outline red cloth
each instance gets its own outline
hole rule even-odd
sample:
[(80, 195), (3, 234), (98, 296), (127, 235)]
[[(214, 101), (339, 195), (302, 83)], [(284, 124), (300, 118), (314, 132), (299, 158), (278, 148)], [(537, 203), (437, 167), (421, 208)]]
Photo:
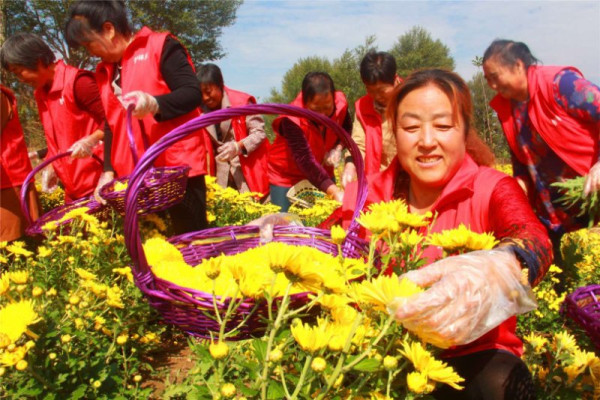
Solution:
[(382, 143), (382, 116), (374, 109), (374, 101), (371, 96), (366, 95), (356, 101), (355, 105), (356, 113), (356, 117), (362, 126), (365, 133), (365, 174), (368, 175), (380, 172), (381, 165)]
[[(78, 75), (88, 73), (77, 68), (67, 65), (60, 59), (55, 65), (54, 78), (49, 89), (44, 87), (36, 89), (34, 93), (48, 148), (47, 158), (67, 151), (73, 143), (82, 138), (87, 136), (100, 129), (102, 121), (95, 120), (88, 110), (80, 108), (77, 103), (75, 93), (75, 82)], [(64, 185), (66, 200), (73, 200), (92, 194), (103, 169), (101, 164), (93, 158), (74, 159), (70, 157), (63, 157), (52, 163), (57, 175)], [(103, 159), (103, 146), (97, 146), (93, 153)]]
[[(135, 90), (140, 90), (155, 96), (169, 93), (170, 90), (161, 73), (160, 66), (161, 56), (165, 40), (172, 35), (167, 32), (154, 32), (144, 26), (135, 36), (125, 51), (121, 63), (121, 87), (123, 95)], [(96, 76), (104, 107), (107, 113), (108, 122), (113, 133), (112, 160), (116, 173), (120, 176), (129, 174), (133, 169), (134, 165), (126, 130), (126, 111), (113, 91), (112, 82), (116, 66), (112, 63), (101, 62), (97, 67)], [(191, 134), (169, 147), (156, 161), (156, 166), (172, 166), (189, 165), (191, 168), (189, 176), (205, 175), (207, 171), (207, 161), (204, 140), (204, 134), (201, 130)], [(139, 158), (144, 153), (146, 145), (151, 145), (170, 131), (201, 114), (197, 108), (185, 115), (158, 123), (153, 116), (149, 115), (133, 123), (135, 145)]]
[[(597, 159), (599, 128), (595, 122), (585, 122), (574, 118), (562, 107), (554, 99), (553, 81), (557, 73), (565, 69), (570, 69), (582, 75), (575, 67), (546, 66), (530, 66), (527, 72), (529, 99), (527, 112), (531, 122), (537, 132), (556, 154), (566, 163), (581, 175), (586, 175)], [(492, 100), (490, 104), (497, 113), (509, 145), (512, 151), (521, 163), (527, 164), (527, 160), (518, 145), (516, 138), (518, 134), (513, 116), (511, 101), (497, 95)]]
[[(326, 128), (324, 137), (320, 131), (321, 125), (316, 125), (308, 119), (288, 116), (279, 116), (274, 120), (272, 125), (276, 136), (274, 142), (269, 146), (268, 155), (268, 175), (270, 183), (279, 186), (290, 187), (302, 180), (306, 178), (295, 163), (286, 139), (278, 132), (283, 118), (287, 118), (293, 122), (302, 129), (315, 159), (317, 163), (322, 163), (325, 155), (328, 151), (334, 148), (339, 138), (332, 130)], [(340, 91), (336, 91), (334, 100), (335, 102), (335, 114), (330, 118), (340, 125), (342, 125), (347, 114), (348, 104), (345, 95)], [(304, 108), (302, 97), (302, 93), (299, 93), (295, 100), (289, 104)], [(326, 169), (330, 176), (333, 176), (333, 171), (330, 167)]]
[(32, 168), (29, 158), (21, 124), (18, 117), (17, 101), (13, 92), (5, 86), (0, 85), (0, 89), (5, 96), (9, 99), (12, 115), (0, 135), (0, 189), (3, 189), (20, 186), (24, 181), (27, 175), (31, 172)]

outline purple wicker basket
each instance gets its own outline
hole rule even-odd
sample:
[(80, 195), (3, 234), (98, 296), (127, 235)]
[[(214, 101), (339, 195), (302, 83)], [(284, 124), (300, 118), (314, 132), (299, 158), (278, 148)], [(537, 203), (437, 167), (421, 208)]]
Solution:
[(564, 312), (585, 330), (596, 347), (600, 350), (600, 284), (594, 284), (576, 289), (573, 293), (569, 294), (565, 299), (562, 307)]
[[(144, 214), (155, 213), (167, 209), (180, 202), (183, 198), (186, 190), (188, 175), (190, 168), (189, 166), (172, 166), (168, 167), (157, 167), (149, 170), (144, 177), (143, 184), (138, 197), (138, 214)], [(100, 191), (100, 196), (114, 209), (122, 215), (125, 215), (125, 206), (126, 190), (115, 191), (116, 184), (126, 184), (129, 180), (129, 176), (125, 176), (116, 179), (103, 186)], [(126, 120), (127, 134), (133, 158), (135, 165), (138, 161), (138, 156), (135, 147), (135, 142), (133, 134), (132, 119), (132, 113), (134, 106), (127, 107)]]
[[(190, 335), (207, 338), (211, 332), (218, 332), (219, 326), (214, 317), (213, 296), (209, 293), (179, 286), (153, 276), (143, 250), (138, 224), (137, 197), (142, 187), (144, 175), (158, 156), (174, 142), (197, 130), (233, 117), (260, 114), (281, 114), (310, 119), (324, 125), (337, 133), (356, 161), (359, 188), (353, 218), (341, 249), (346, 258), (361, 258), (367, 254), (369, 243), (357, 237), (358, 225), (356, 220), (366, 199), (366, 181), (360, 152), (348, 134), (337, 124), (330, 119), (309, 110), (288, 105), (270, 104), (256, 104), (240, 107), (233, 107), (205, 114), (186, 123), (175, 129), (151, 146), (142, 157), (131, 175), (127, 195), (124, 233), (126, 245), (133, 261), (132, 269), (136, 284), (146, 297), (151, 305), (159, 311), (166, 322), (175, 324)], [(178, 247), (188, 264), (197, 266), (203, 259), (223, 254), (232, 255), (260, 245), (259, 226), (228, 226), (203, 230), (173, 237), (168, 240)], [(308, 227), (286, 226), (274, 226), (273, 240), (293, 244), (310, 246), (336, 256), (339, 248), (331, 242), (330, 230)], [(238, 309), (235, 317), (227, 323), (226, 330), (238, 327), (235, 336), (228, 339), (242, 339), (261, 334), (264, 329), (264, 320), (260, 317), (268, 312), (265, 302), (257, 304), (248, 298)], [(292, 295), (290, 308), (306, 302), (306, 293)], [(219, 309), (226, 309), (230, 299), (216, 297), (215, 300)]]
[[(89, 208), (87, 213), (95, 216), (101, 220), (108, 219), (110, 212), (109, 208), (96, 201), (93, 196), (85, 197), (55, 208), (43, 215), (34, 222), (31, 216), (27, 196), (29, 190), (34, 181), (35, 175), (49, 164), (60, 158), (72, 155), (70, 151), (56, 155), (47, 159), (34, 168), (27, 176), (21, 188), (20, 201), (22, 211), (27, 221), (28, 225), (26, 229), (26, 234), (30, 236), (44, 236), (42, 227), (49, 222), (59, 220), (67, 213), (73, 210), (84, 206)], [(63, 227), (63, 232), (66, 233), (67, 226), (71, 221), (70, 219), (61, 222), (59, 226)], [(92, 157), (102, 164), (102, 161), (95, 155)]]

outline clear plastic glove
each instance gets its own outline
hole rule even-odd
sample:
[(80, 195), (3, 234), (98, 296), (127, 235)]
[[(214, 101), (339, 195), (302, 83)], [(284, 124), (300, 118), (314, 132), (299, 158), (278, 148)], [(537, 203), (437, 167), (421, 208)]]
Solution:
[(32, 162), (35, 161), (39, 160), (39, 156), (37, 151), (32, 151), (28, 152), (28, 157)]
[(587, 196), (595, 192), (597, 192), (600, 188), (600, 161), (594, 164), (591, 168), (586, 176), (584, 187), (584, 195)]
[(58, 182), (58, 178), (51, 164), (44, 168), (42, 172), (41, 186), (43, 193), (50, 193), (54, 192), (57, 188)]
[(156, 99), (151, 95), (142, 91), (133, 91), (128, 93), (123, 96), (122, 101), (126, 109), (130, 104), (135, 104), (135, 108), (132, 113), (133, 117), (142, 118), (149, 114), (153, 115), (159, 112), (159, 107)]
[(342, 148), (338, 146), (326, 153), (324, 160), (325, 160), (325, 165), (330, 166), (336, 167), (340, 164), (342, 157)]
[(400, 279), (407, 278), (420, 286), (428, 289), (409, 298), (398, 298), (389, 308), (405, 328), (415, 333), (423, 340), (441, 348), (470, 343), (499, 325), (509, 317), (530, 311), (537, 307), (534, 295), (528, 283), (523, 285), (521, 268), (517, 259), (510, 251), (496, 250), (483, 250), (457, 256), (448, 257), (421, 269), (403, 274)]
[(347, 184), (353, 181), (357, 181), (357, 172), (355, 164), (351, 162), (347, 162), (344, 167), (344, 170), (341, 176), (341, 182), (343, 187), (345, 188)]
[(226, 162), (231, 160), (240, 154), (240, 148), (236, 141), (232, 140), (225, 143), (217, 148), (217, 152), (216, 159), (220, 161)]
[(284, 225), (303, 226), (303, 225), (300, 219), (297, 215), (289, 213), (277, 213), (273, 214), (265, 215), (259, 218), (248, 223), (247, 225), (258, 225), (260, 233), (260, 243), (267, 243), (272, 241), (273, 235), (273, 229), (275, 225)]
[(72, 151), (71, 158), (78, 158), (91, 157), (93, 150), (96, 146), (99, 143), (100, 139), (97, 135), (91, 134), (73, 143), (69, 149), (69, 151)]
[(106, 171), (101, 174), (101, 175), (97, 183), (96, 187), (94, 191), (95, 200), (104, 205), (106, 205), (106, 201), (100, 196), (100, 191), (102, 187), (114, 180), (114, 172), (112, 171)]

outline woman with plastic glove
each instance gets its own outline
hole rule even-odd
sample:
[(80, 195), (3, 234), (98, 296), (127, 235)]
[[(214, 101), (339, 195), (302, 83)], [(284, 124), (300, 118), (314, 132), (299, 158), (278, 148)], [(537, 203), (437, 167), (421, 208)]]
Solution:
[[(206, 127), (212, 145), (207, 149), (211, 155), (211, 172), (216, 178), (217, 183), (223, 187), (231, 187), (241, 192), (251, 191), (265, 196), (269, 193), (267, 171), (267, 147), (266, 134), (264, 130), (264, 121), (261, 115), (251, 115), (244, 117), (237, 117)], [(206, 113), (225, 108), (257, 103), (255, 98), (248, 94), (234, 90), (224, 85), (223, 77), (220, 69), (217, 65), (210, 63), (200, 65), (197, 75), (202, 93), (202, 111)]]
[(508, 40), (496, 40), (486, 49), (483, 60), (483, 69), (488, 85), (498, 93), (490, 103), (498, 116), (511, 151), (514, 176), (525, 190), (538, 217), (547, 228), (553, 243), (555, 258), (561, 257), (560, 240), (563, 234), (588, 226), (589, 215), (576, 216), (581, 212), (575, 207), (567, 208), (560, 204), (561, 191), (551, 184), (585, 175), (584, 194), (589, 195), (600, 190), (600, 88), (583, 77), (582, 73), (573, 67), (559, 66), (540, 66), (525, 43)]
[[(134, 34), (128, 20), (124, 1), (120, 0), (102, 1), (77, 1), (72, 4), (65, 34), (68, 44), (73, 47), (83, 46), (90, 54), (99, 57), (102, 61), (97, 65), (96, 77), (102, 100), (113, 135), (113, 142), (110, 155), (115, 172), (107, 177), (128, 175), (135, 167), (126, 132), (126, 107), (131, 104), (136, 105), (132, 115), (140, 120), (133, 124), (135, 146), (140, 157), (144, 150), (176, 127), (200, 115), (201, 92), (189, 54), (179, 41), (168, 32), (154, 32), (145, 26)], [(156, 166), (191, 166), (186, 191), (182, 202), (168, 209), (173, 221), (175, 233), (183, 233), (206, 228), (206, 186), (204, 177), (207, 171), (207, 162), (202, 131), (198, 131), (168, 148), (156, 161)]]
[(57, 61), (50, 47), (37, 35), (30, 33), (18, 33), (8, 38), (3, 45), (1, 51), (2, 67), (12, 73), (22, 82), (34, 88), (34, 94), (45, 135), (48, 151), (45, 157), (51, 157), (72, 150), (72, 157), (59, 158), (42, 172), (42, 189), (47, 192), (53, 191), (57, 183), (57, 177), (63, 183), (66, 201), (70, 201), (91, 195), (96, 187), (103, 170), (111, 170), (110, 164), (103, 165), (89, 156), (93, 154), (103, 159), (103, 146), (99, 143), (105, 136), (105, 116), (96, 82), (92, 73), (67, 65), (61, 60)]
[[(23, 236), (26, 226), (26, 219), (22, 212), (20, 205), (20, 190), (25, 179), (32, 169), (25, 142), (22, 127), (19, 120), (16, 98), (11, 90), (0, 84), (0, 222), (0, 241), (10, 241), (15, 240)], [(37, 193), (34, 186), (29, 192), (27, 200), (33, 221), (39, 217), (39, 203)]]
[[(319, 124), (307, 119), (280, 115), (272, 124), (276, 137), (268, 151), (268, 173), (272, 203), (281, 206), (281, 212), (287, 211), (291, 205), (286, 196), (289, 189), (303, 179), (307, 179), (315, 186), (336, 200), (342, 202), (343, 192), (333, 181), (333, 170), (341, 161), (343, 146), (335, 133)], [(350, 133), (352, 128), (352, 124), (345, 95), (340, 91), (336, 91), (331, 77), (326, 72), (309, 72), (303, 79), (302, 90), (291, 104), (314, 111), (332, 119)]]
[[(429, 265), (402, 275), (427, 289), (404, 301), (400, 300), (390, 309), (400, 323), (426, 341), (445, 349), (442, 356), (465, 380), (465, 390), (457, 391), (448, 385), (433, 392), (437, 399), (534, 399), (534, 389), (529, 371), (521, 359), (522, 342), (516, 335), (516, 315), (534, 309), (535, 305), (530, 288), (541, 280), (551, 262), (551, 248), (547, 233), (532, 211), (524, 194), (514, 179), (487, 166), (491, 161), (489, 151), (470, 127), (472, 120), (472, 106), (468, 85), (454, 72), (436, 69), (429, 69), (412, 73), (400, 87), (396, 89), (388, 107), (388, 116), (396, 133), (398, 157), (386, 170), (368, 177), (368, 204), (396, 199), (405, 199), (411, 213), (422, 214), (430, 212), (436, 215), (430, 227), (423, 227), (423, 231), (440, 232), (464, 224), (477, 233), (491, 232), (500, 242), (493, 250), (473, 252), (441, 259), (441, 249), (431, 246), (425, 249), (425, 258)], [(351, 220), (356, 193), (356, 183), (347, 187), (343, 209), (346, 224)]]

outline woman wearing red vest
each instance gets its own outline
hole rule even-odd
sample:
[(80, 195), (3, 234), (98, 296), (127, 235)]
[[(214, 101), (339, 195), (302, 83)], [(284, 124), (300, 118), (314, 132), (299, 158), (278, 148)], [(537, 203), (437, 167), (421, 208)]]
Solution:
[[(340, 202), (343, 197), (343, 191), (338, 188), (333, 181), (333, 167), (338, 165), (341, 160), (342, 147), (336, 134), (320, 125), (307, 119), (284, 116), (280, 116), (274, 120), (272, 124), (276, 137), (269, 149), (268, 156), (268, 174), (270, 186), (271, 200), (274, 204), (281, 206), (283, 213), (289, 209), (290, 203), (286, 196), (288, 190), (301, 180), (307, 179), (315, 186)], [(314, 111), (330, 118), (343, 127), (347, 132), (351, 131), (352, 122), (347, 111), (348, 105), (345, 95), (341, 91), (336, 91), (331, 77), (326, 72), (310, 72), (304, 78), (302, 84), (302, 90), (291, 104)]]
[[(265, 196), (269, 193), (267, 171), (267, 147), (266, 134), (264, 130), (264, 121), (261, 115), (252, 115), (244, 117), (237, 117), (206, 128), (211, 142), (209, 149), (211, 166), (210, 170), (212, 174), (216, 176), (217, 183), (223, 187), (232, 187), (241, 192), (251, 191)], [(221, 69), (215, 64), (207, 63), (199, 66), (197, 75), (202, 93), (202, 110), (206, 113), (224, 108), (256, 104), (255, 98), (248, 94), (225, 87)]]
[[(493, 250), (472, 252), (439, 260), (403, 276), (428, 289), (399, 304), (395, 314), (398, 320), (411, 330), (421, 332), (426, 340), (447, 349), (443, 354), (449, 364), (465, 379), (464, 390), (458, 391), (446, 385), (432, 393), (437, 399), (533, 399), (535, 395), (530, 373), (521, 359), (522, 343), (516, 335), (516, 314), (532, 309), (536, 304), (527, 296), (528, 286), (521, 283), (521, 268), (528, 268), (529, 285), (535, 285), (541, 280), (551, 262), (551, 248), (546, 231), (532, 211), (525, 196), (514, 179), (483, 165), (492, 163), (491, 153), (469, 128), (472, 118), (472, 106), (468, 85), (453, 72), (436, 69), (414, 72), (396, 89), (388, 108), (388, 116), (396, 133), (398, 158), (383, 172), (368, 177), (369, 189), (367, 204), (401, 198), (405, 200), (411, 213), (422, 214), (429, 212), (438, 214), (429, 230), (436, 232), (456, 228), (462, 223), (477, 233), (492, 232), (501, 243)], [(343, 209), (346, 224), (351, 217), (356, 195), (356, 183), (351, 183), (346, 190)], [(428, 247), (426, 253), (429, 263), (441, 255), (439, 249)], [(492, 324), (482, 322), (493, 316), (497, 322)], [(503, 304), (492, 314), (487, 314), (498, 304)]]
[[(0, 84), (0, 166), (0, 241), (10, 241), (20, 238), (24, 233), (26, 226), (26, 220), (22, 213), (20, 205), (20, 193), (21, 187), (27, 175), (31, 172), (32, 168), (28, 155), (27, 149), (18, 115), (16, 98), (11, 90)], [(34, 220), (39, 217), (39, 204), (36, 190), (34, 186), (29, 193), (28, 203), (31, 215)]]
[[(132, 171), (134, 164), (126, 132), (126, 109), (124, 105), (135, 103), (133, 115), (140, 120), (133, 125), (136, 151), (140, 157), (146, 148), (178, 126), (200, 115), (198, 107), (201, 101), (201, 93), (191, 60), (186, 50), (173, 35), (167, 32), (154, 32), (145, 26), (134, 35), (127, 18), (127, 11), (122, 0), (103, 1), (78, 1), (72, 4), (65, 35), (70, 47), (83, 46), (91, 54), (101, 58), (96, 71), (96, 78), (109, 124), (113, 132), (113, 144), (110, 156), (117, 176), (127, 175)], [(191, 167), (185, 195), (183, 201), (169, 209), (177, 234), (206, 228), (206, 189), (204, 177), (207, 163), (202, 131), (198, 131), (171, 146), (154, 163), (159, 166), (174, 166), (187, 165)]]
[(556, 258), (560, 257), (560, 238), (565, 233), (587, 226), (589, 216), (575, 217), (580, 210), (572, 208), (566, 209), (557, 200), (563, 195), (551, 184), (579, 176), (586, 176), (584, 190), (586, 195), (600, 190), (600, 150), (599, 146), (600, 124), (600, 88), (585, 79), (579, 71), (573, 67), (537, 66), (538, 61), (524, 43), (507, 40), (496, 40), (486, 50), (483, 60), (484, 73), (490, 87), (499, 94), (490, 103), (497, 113), (509, 145), (513, 164), (513, 174), (525, 189), (538, 216), (547, 228), (554, 245)]
[[(74, 157), (91, 155), (93, 151), (98, 157), (103, 158), (103, 147), (97, 145), (104, 136), (105, 115), (92, 73), (67, 65), (61, 60), (56, 61), (53, 52), (41, 38), (31, 33), (19, 33), (8, 38), (2, 47), (2, 66), (17, 76), (20, 81), (34, 88), (34, 93), (48, 148), (47, 158), (70, 150), (74, 152)], [(66, 202), (93, 194), (104, 167), (93, 158), (78, 159), (66, 157), (53, 161), (53, 167), (64, 186)]]

